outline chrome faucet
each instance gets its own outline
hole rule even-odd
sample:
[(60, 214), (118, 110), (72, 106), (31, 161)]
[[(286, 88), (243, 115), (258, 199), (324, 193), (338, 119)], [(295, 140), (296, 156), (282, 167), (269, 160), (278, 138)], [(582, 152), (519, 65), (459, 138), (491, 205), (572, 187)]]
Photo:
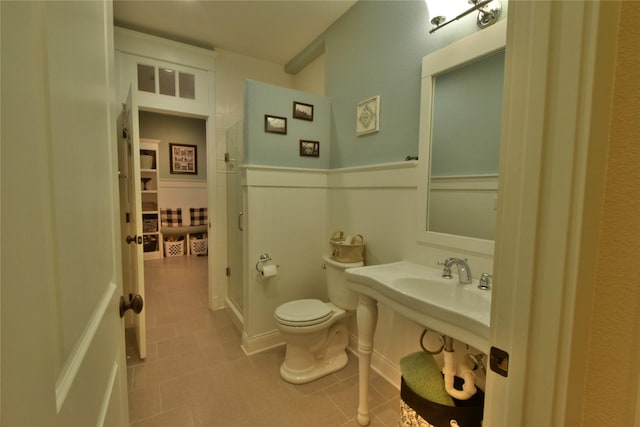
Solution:
[(452, 278), (451, 271), (451, 266), (456, 265), (458, 272), (459, 284), (468, 284), (472, 283), (472, 276), (470, 268), (466, 261), (458, 258), (448, 258), (444, 261), (444, 265), (442, 277), (445, 278), (450, 279)]

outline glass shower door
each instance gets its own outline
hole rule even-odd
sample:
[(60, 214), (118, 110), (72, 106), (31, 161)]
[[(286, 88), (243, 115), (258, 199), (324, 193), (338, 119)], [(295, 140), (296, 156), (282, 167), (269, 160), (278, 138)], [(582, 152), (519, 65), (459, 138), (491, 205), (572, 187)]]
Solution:
[(227, 147), (227, 153), (225, 160), (227, 167), (227, 196), (228, 270), (229, 281), (228, 296), (240, 316), (244, 314), (243, 266), (242, 260), (243, 252), (242, 208), (242, 194), (241, 173), (239, 169), (243, 162), (243, 121), (239, 121), (229, 128), (226, 133)]

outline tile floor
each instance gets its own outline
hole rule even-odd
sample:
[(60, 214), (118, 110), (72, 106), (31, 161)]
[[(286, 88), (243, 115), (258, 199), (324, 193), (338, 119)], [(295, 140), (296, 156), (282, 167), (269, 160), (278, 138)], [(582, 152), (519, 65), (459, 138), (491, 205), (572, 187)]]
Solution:
[[(207, 306), (207, 257), (184, 256), (146, 262), (147, 360), (141, 361), (137, 358), (135, 346), (127, 339), (129, 403), (131, 427), (165, 426), (169, 427), (214, 426), (263, 426), (267, 427), (358, 426), (355, 418), (357, 407), (357, 358), (349, 352), (349, 364), (341, 371), (304, 385), (291, 385), (279, 377), (279, 367), (284, 357), (284, 346), (251, 356), (246, 356), (240, 347), (241, 336), (225, 310), (210, 312)], [(380, 376), (372, 372), (371, 380), (370, 403), (372, 415), (371, 427), (397, 426), (399, 419), (399, 391)]]

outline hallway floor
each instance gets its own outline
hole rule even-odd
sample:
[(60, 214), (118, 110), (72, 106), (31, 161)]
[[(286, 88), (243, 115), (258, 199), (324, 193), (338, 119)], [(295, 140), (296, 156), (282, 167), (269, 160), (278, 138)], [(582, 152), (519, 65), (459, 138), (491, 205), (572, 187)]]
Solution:
[[(279, 367), (284, 357), (284, 346), (251, 356), (246, 356), (240, 347), (241, 336), (225, 310), (210, 312), (207, 305), (207, 257), (184, 256), (145, 261), (147, 330), (147, 358), (144, 362), (137, 358), (135, 344), (131, 345), (131, 331), (127, 331), (127, 351), (130, 416), (132, 427), (251, 426), (295, 427), (328, 426), (358, 427), (355, 420), (358, 399), (357, 376), (358, 366), (356, 357), (349, 352), (349, 364), (341, 371), (304, 385), (292, 385), (279, 378)], [(397, 426), (399, 421), (399, 391), (376, 373), (372, 373), (369, 399), (372, 415), (371, 427)]]

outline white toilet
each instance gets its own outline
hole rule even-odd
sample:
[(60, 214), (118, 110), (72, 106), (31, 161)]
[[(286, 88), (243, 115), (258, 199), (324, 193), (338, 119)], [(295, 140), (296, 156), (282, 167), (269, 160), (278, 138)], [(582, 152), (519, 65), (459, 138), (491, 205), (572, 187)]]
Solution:
[(326, 274), (325, 278), (330, 302), (325, 302), (315, 299), (306, 299), (290, 301), (277, 307), (274, 314), (277, 327), (287, 345), (285, 358), (280, 370), (281, 377), (288, 382), (296, 384), (306, 383), (341, 369), (347, 364), (346, 348), (348, 343), (348, 335), (345, 321), (349, 313), (356, 310), (358, 297), (348, 287), (344, 269), (362, 266), (364, 262), (350, 263), (342, 263), (325, 256)]

